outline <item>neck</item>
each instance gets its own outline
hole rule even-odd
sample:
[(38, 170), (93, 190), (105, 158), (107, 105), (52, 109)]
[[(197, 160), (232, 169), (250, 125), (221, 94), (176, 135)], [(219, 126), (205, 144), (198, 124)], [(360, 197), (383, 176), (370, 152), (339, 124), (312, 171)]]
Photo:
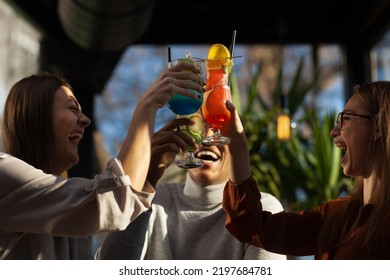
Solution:
[(375, 186), (378, 182), (378, 180), (377, 176), (375, 172), (374, 171), (371, 175), (363, 180), (363, 199), (364, 205), (368, 204), (370, 201), (372, 192)]

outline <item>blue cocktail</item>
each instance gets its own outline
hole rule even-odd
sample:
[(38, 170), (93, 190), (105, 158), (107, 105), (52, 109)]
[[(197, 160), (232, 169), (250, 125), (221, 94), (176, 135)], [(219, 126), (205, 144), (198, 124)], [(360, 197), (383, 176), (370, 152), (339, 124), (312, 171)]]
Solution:
[(201, 106), (203, 102), (203, 93), (199, 92), (195, 90), (190, 89), (188, 90), (198, 96), (198, 99), (178, 94), (174, 95), (169, 101), (167, 105), (173, 112), (179, 115), (186, 115), (191, 114), (197, 111)]
[[(203, 93), (192, 89), (187, 89), (199, 98), (194, 98), (187, 96), (176, 94), (168, 101), (167, 105), (170, 110), (179, 115), (186, 115), (195, 113), (202, 105), (203, 101)], [(200, 64), (204, 61), (191, 57), (189, 53), (187, 53), (186, 58), (174, 60), (169, 64), (171, 65), (175, 63), (183, 62), (195, 64), (201, 70)]]

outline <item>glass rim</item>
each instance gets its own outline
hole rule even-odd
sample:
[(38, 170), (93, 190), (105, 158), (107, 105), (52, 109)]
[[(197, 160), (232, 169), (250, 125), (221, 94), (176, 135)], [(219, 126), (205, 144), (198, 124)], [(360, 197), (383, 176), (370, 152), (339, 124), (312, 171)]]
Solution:
[(220, 57), (208, 58), (204, 59), (205, 61), (210, 60), (233, 60), (235, 58), (239, 58), (243, 56), (231, 56), (229, 57)]
[(195, 57), (187, 57), (189, 58), (184, 57), (183, 58), (179, 58), (173, 59), (169, 62), (171, 63), (176, 62), (180, 62), (180, 61), (188, 59), (196, 62), (204, 62), (205, 60), (206, 59)]

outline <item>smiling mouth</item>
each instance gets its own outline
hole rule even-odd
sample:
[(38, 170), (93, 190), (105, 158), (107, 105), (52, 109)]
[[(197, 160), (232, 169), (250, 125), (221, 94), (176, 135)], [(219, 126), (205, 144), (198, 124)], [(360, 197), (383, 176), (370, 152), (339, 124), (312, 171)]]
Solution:
[(338, 142), (334, 143), (336, 144), (336, 147), (340, 149), (342, 153), (343, 157), (346, 153), (347, 149), (347, 145), (344, 143)]
[(220, 159), (220, 157), (215, 153), (209, 150), (201, 150), (195, 154), (195, 157), (201, 159), (205, 161), (212, 161), (214, 162)]
[(76, 145), (78, 145), (78, 144), (81, 140), (83, 137), (84, 136), (80, 133), (75, 133), (71, 134), (69, 138), (70, 142), (71, 142)]

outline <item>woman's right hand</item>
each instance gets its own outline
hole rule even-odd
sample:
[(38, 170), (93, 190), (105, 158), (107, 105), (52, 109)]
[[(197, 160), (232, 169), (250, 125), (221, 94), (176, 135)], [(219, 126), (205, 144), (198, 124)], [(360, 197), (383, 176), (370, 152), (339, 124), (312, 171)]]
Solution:
[(194, 65), (189, 63), (179, 63), (169, 68), (165, 69), (141, 97), (140, 102), (148, 106), (155, 107), (158, 109), (164, 107), (174, 94), (180, 94), (195, 98), (199, 98), (188, 90), (189, 89), (195, 90), (199, 92), (203, 92), (203, 86), (204, 84), (198, 68)]
[(157, 111), (164, 106), (174, 94), (181, 94), (197, 98), (197, 97), (187, 89), (192, 89), (203, 92), (203, 82), (198, 69), (195, 65), (188, 63), (180, 63), (164, 70), (141, 97), (133, 113), (128, 132), (117, 158), (121, 161), (126, 174), (130, 176), (133, 188), (141, 191), (144, 187), (150, 165), (152, 139)]
[(152, 186), (155, 186), (157, 182), (163, 175), (165, 171), (172, 163), (176, 157), (181, 151), (185, 151), (189, 145), (196, 149), (196, 145), (194, 139), (176, 129), (180, 126), (191, 125), (192, 121), (187, 118), (178, 118), (171, 121), (166, 125), (154, 134), (152, 140), (152, 144), (151, 159), (147, 179)]

